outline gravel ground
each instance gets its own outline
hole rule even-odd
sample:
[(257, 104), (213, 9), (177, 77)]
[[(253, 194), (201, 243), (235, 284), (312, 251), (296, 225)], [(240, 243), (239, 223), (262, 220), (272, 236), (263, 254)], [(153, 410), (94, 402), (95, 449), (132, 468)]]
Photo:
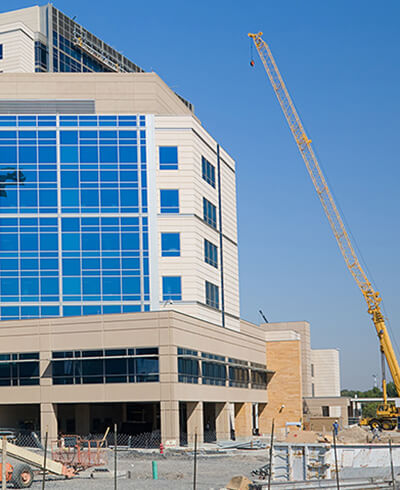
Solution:
[[(168, 455), (162, 458), (158, 455), (139, 455), (129, 452), (120, 452), (118, 462), (118, 470), (121, 475), (118, 479), (118, 489), (151, 490), (191, 490), (193, 483), (193, 456), (187, 455)], [(251, 470), (265, 464), (268, 453), (262, 449), (255, 452), (236, 451), (228, 455), (198, 456), (197, 479), (197, 490), (223, 489), (234, 475), (243, 475), (250, 477)], [(74, 490), (82, 489), (87, 490), (105, 490), (114, 488), (112, 454), (110, 453), (108, 469), (110, 473), (95, 472), (92, 479), (89, 472), (84, 473), (70, 480), (61, 479), (51, 476), (47, 476), (45, 488), (49, 489), (58, 488)], [(159, 480), (152, 480), (152, 459), (157, 459)], [(37, 475), (31, 489), (41, 489), (41, 477)], [(129, 470), (132, 474), (129, 480), (126, 475)]]

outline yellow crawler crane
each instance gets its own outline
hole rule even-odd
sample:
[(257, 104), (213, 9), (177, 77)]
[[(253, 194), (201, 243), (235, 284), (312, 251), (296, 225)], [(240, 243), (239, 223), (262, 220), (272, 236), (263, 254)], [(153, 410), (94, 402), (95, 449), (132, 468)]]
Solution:
[[(339, 212), (317, 160), (311, 145), (311, 141), (308, 137), (303, 126), (267, 43), (261, 37), (263, 32), (249, 33), (249, 37), (252, 39), (269, 78), (303, 159), (332, 229), (347, 266), (361, 291), (368, 306), (368, 312), (371, 316), (379, 339), (381, 351), (387, 362), (399, 397), (400, 397), (400, 370), (380, 307), (381, 298), (378, 292), (374, 290), (363, 269), (358, 259)], [(394, 428), (400, 415), (400, 410), (393, 405), (388, 403), (385, 377), (383, 368), (383, 393), (384, 403), (378, 407), (375, 418), (363, 419), (360, 424), (374, 427), (378, 426), (386, 430), (390, 430)], [(251, 66), (255, 65), (252, 59)], [(384, 360), (381, 365), (384, 367)]]

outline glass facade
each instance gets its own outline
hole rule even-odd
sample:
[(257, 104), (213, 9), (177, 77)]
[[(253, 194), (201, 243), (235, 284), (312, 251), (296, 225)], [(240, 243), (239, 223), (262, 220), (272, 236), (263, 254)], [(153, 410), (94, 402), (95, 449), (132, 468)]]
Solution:
[(185, 348), (177, 347), (178, 374), (178, 382), (196, 384), (203, 384), (221, 386), (227, 386), (239, 388), (266, 389), (269, 382), (273, 374), (271, 371), (267, 371), (266, 365), (233, 358), (228, 358), (216, 354), (197, 351)]
[(177, 301), (182, 300), (182, 291), (181, 276), (165, 276), (162, 278), (163, 296), (163, 301), (169, 301), (167, 300)]
[(0, 319), (12, 319), (137, 311), (150, 310), (148, 227), (146, 141), (146, 116), (0, 116)]
[(53, 352), (52, 357), (52, 380), (54, 385), (78, 384), (121, 383), (159, 382), (159, 366), (158, 347), (151, 347), (149, 348), (110, 349), (102, 350), (72, 351), (63, 351)]
[(204, 258), (205, 262), (211, 265), (216, 268), (218, 268), (218, 248), (214, 244), (210, 242), (206, 239), (204, 239)]
[(216, 186), (216, 178), (215, 167), (207, 160), (203, 157), (202, 158), (202, 178), (213, 187), (215, 188)]
[(160, 170), (178, 170), (178, 148), (175, 146), (159, 146), (159, 166)]
[(207, 281), (205, 281), (205, 292), (206, 304), (214, 308), (219, 309), (219, 287)]
[(39, 355), (38, 351), (33, 353), (24, 353), (0, 354), (0, 386), (26, 386), (39, 385), (40, 380), (39, 373)]
[(44, 44), (39, 41), (35, 41), (35, 71), (38, 72), (47, 72), (48, 70), (48, 50), (45, 44)]
[(161, 233), (161, 257), (175, 257), (180, 256), (180, 233)]
[(203, 198), (203, 218), (206, 223), (207, 223), (215, 229), (217, 229), (217, 213), (216, 206), (209, 201), (205, 198)]
[(164, 189), (160, 191), (160, 212), (163, 214), (171, 214), (179, 213), (179, 190), (175, 189)]

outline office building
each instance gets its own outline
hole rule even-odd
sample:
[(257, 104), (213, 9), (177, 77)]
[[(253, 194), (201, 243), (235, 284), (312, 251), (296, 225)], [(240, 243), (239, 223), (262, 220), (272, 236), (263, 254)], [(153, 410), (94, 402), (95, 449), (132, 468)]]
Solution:
[(147, 73), (50, 5), (0, 14), (0, 243), (1, 387), (0, 426), (47, 428), (52, 438), (59, 432), (97, 432), (114, 422), (131, 434), (160, 431), (161, 439), (174, 445), (192, 440), (195, 426), (206, 440), (228, 438), (233, 434), (247, 436), (266, 425), (267, 386), (273, 373), (267, 369), (264, 329), (240, 321), (239, 302), (235, 162), (200, 123), (191, 104), (172, 91), (155, 73)]

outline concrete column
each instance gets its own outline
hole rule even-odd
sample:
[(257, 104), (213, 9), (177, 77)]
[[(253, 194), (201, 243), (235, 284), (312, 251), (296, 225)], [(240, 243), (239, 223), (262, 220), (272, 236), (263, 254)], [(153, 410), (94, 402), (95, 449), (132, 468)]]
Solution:
[(168, 447), (179, 446), (180, 439), (179, 416), (179, 401), (160, 401), (161, 419), (161, 436), (162, 442), (165, 446), (168, 440)]
[(40, 412), (41, 422), (40, 424), (42, 441), (44, 442), (46, 432), (48, 432), (48, 441), (56, 440), (58, 436), (57, 406), (57, 405), (50, 403), (40, 403)]
[(230, 427), (230, 410), (229, 403), (216, 403), (216, 437), (217, 441), (220, 440), (231, 440)]
[(244, 403), (235, 403), (235, 434), (236, 438), (244, 437), (248, 437), (252, 436), (252, 402), (246, 402)]
[(198, 444), (203, 442), (204, 432), (203, 409), (203, 402), (187, 402), (187, 439), (189, 447), (194, 444), (195, 435), (197, 432), (197, 438)]
[(75, 407), (75, 420), (76, 432), (78, 435), (87, 436), (90, 431), (90, 404), (76, 404)]
[(259, 425), (259, 431), (260, 435), (270, 434), (272, 425), (272, 419), (268, 410), (267, 409), (267, 404), (265, 403), (259, 403), (258, 407)]

